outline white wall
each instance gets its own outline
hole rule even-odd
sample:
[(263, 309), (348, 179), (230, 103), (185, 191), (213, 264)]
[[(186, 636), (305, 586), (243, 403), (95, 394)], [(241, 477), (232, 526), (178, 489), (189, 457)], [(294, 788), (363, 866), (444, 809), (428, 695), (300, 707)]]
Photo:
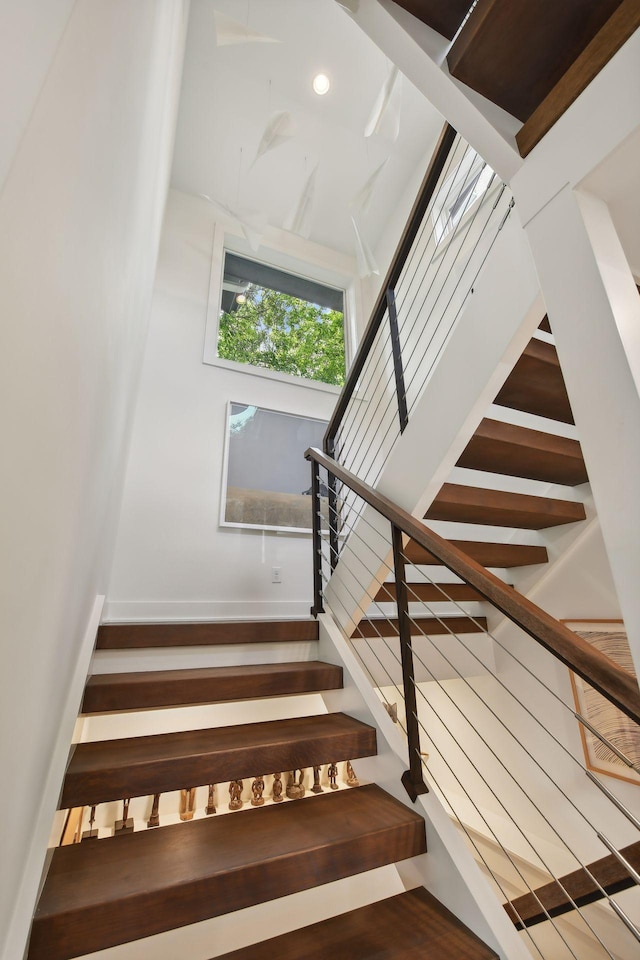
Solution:
[[(212, 311), (217, 310), (220, 235), (225, 229), (214, 221), (215, 209), (203, 200), (172, 190), (168, 202), (147, 348), (136, 415), (106, 616), (110, 619), (188, 619), (308, 616), (312, 597), (312, 560), (310, 536), (219, 527), (220, 501), (227, 401), (231, 400), (328, 420), (336, 401), (338, 388), (303, 385), (203, 363), (203, 349), (211, 283)], [(272, 584), (272, 566), (281, 567), (282, 583)], [(335, 268), (335, 256), (325, 250), (326, 266)], [(316, 262), (323, 249), (311, 244)], [(301, 241), (297, 249), (304, 255), (305, 244)]]
[(2, 25), (2, 56), (0, 60), (0, 115), (2, 119), (0, 130), (0, 189), (4, 182), (13, 160), (21, 138), (25, 132), (38, 97), (70, 17), (75, 0), (49, 0), (45, 5), (38, 0), (21, 0), (20, 4), (12, 0), (0, 0), (0, 21)]
[(26, 68), (12, 70), (10, 89), (16, 89), (2, 156), (6, 177), (0, 198), (0, 310), (2, 317), (0, 400), (3, 436), (1, 614), (4, 672), (0, 719), (3, 790), (0, 799), (2, 890), (0, 904), (1, 956), (9, 960), (22, 956), (84, 678), (77, 668), (90, 654), (111, 554), (130, 414), (145, 336), (172, 143), (187, 7), (176, 0), (77, 0), (64, 30), (65, 5), (9, 5), (0, 28), (0, 63), (7, 68), (19, 60)]

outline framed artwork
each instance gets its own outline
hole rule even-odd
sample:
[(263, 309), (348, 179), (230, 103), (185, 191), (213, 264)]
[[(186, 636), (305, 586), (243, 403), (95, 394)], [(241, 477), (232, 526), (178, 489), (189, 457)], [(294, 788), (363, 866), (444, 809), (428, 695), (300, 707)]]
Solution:
[[(311, 470), (309, 462), (304, 459), (304, 451), (311, 446), (320, 447), (328, 422), (237, 402), (229, 402), (228, 406), (221, 500), (221, 526), (299, 533), (311, 533)], [(325, 527), (328, 513), (327, 498), (323, 495), (321, 506)]]
[[(581, 678), (570, 671), (571, 683), (577, 711), (608, 739), (611, 743), (635, 764), (640, 766), (640, 729), (636, 724)], [(635, 676), (635, 670), (623, 622), (619, 620), (562, 620), (564, 624), (626, 670)], [(579, 723), (580, 734), (587, 768), (595, 772), (640, 784), (640, 777), (585, 727)]]

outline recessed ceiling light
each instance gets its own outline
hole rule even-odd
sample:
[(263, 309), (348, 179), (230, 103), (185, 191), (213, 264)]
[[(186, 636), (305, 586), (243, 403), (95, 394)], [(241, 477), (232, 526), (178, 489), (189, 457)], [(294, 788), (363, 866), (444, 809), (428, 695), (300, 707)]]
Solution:
[(313, 78), (313, 88), (316, 94), (323, 96), (329, 91), (331, 83), (329, 78), (326, 74), (320, 73)]

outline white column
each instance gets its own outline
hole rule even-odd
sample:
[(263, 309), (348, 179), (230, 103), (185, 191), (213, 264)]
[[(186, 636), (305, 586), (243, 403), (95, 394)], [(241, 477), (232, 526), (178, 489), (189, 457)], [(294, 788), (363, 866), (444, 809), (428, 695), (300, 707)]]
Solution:
[(640, 674), (640, 427), (640, 299), (606, 204), (590, 194), (575, 192), (567, 185), (530, 220), (526, 228), (536, 263), (580, 439), (614, 579), (636, 666)]

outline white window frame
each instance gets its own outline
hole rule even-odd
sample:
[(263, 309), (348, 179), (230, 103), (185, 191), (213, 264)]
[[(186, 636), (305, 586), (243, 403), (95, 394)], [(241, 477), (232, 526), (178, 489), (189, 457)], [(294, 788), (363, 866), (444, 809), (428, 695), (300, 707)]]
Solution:
[(244, 374), (291, 384), (338, 395), (342, 388), (338, 386), (288, 374), (262, 367), (238, 362), (219, 357), (217, 350), (225, 255), (228, 251), (258, 262), (325, 284), (341, 291), (343, 295), (344, 317), (345, 368), (348, 372), (353, 355), (355, 340), (355, 317), (360, 294), (358, 280), (353, 276), (319, 264), (306, 262), (282, 250), (261, 247), (256, 254), (245, 240), (225, 230), (222, 224), (216, 223), (214, 227), (203, 363)]
[[(457, 230), (467, 219), (488, 194), (485, 189), (495, 173), (477, 152), (469, 150), (463, 157), (457, 166), (441, 185), (438, 194), (442, 201), (436, 200), (431, 211), (436, 247), (443, 243), (448, 243)], [(472, 188), (470, 197), (466, 201), (455, 221), (451, 219), (451, 211), (466, 181), (472, 183), (474, 176), (478, 177)], [(453, 198), (452, 202), (445, 205), (445, 199), (451, 194)], [(497, 177), (494, 186), (498, 185), (500, 181)]]

